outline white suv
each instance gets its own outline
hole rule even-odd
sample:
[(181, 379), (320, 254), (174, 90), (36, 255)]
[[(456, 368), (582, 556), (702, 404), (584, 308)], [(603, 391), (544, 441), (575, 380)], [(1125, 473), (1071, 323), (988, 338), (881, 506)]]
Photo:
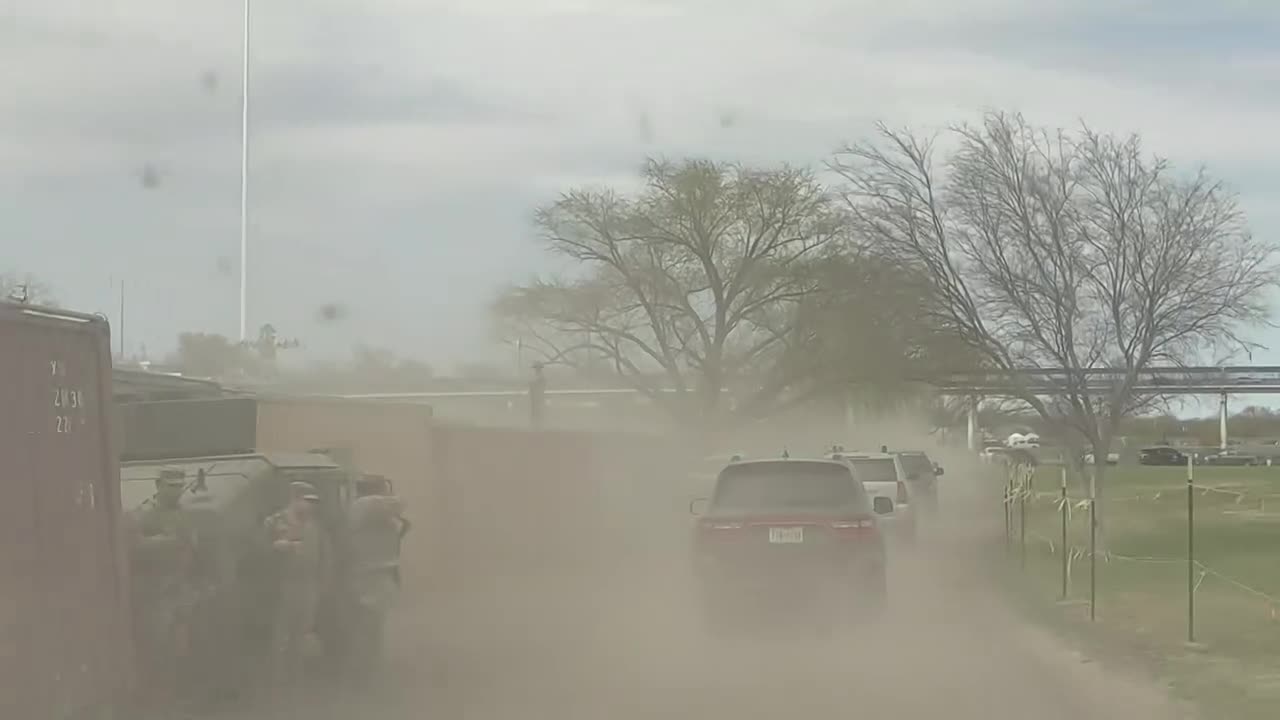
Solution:
[(909, 543), (914, 542), (917, 531), (911, 491), (900, 458), (894, 454), (874, 452), (854, 452), (839, 450), (829, 454), (828, 458), (842, 461), (851, 466), (855, 478), (859, 480), (870, 498), (879, 522), (890, 534)]

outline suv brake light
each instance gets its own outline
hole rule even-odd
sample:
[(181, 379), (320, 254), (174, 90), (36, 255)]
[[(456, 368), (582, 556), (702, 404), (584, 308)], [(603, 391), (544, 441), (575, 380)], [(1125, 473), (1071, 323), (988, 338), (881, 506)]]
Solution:
[(857, 520), (835, 521), (830, 524), (833, 529), (843, 529), (870, 528), (874, 527), (874, 521), (869, 519), (855, 519)]
[(703, 524), (703, 529), (711, 531), (738, 530), (743, 528), (745, 524), (738, 522), (710, 522)]
[(878, 536), (878, 528), (874, 519), (869, 517), (858, 517), (832, 521), (829, 526), (837, 537), (851, 539), (874, 538)]

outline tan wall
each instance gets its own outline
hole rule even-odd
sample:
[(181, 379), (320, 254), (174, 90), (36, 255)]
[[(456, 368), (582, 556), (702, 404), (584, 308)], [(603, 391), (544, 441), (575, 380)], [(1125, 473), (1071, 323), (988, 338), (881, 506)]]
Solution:
[(455, 581), (478, 581), (495, 574), (575, 574), (642, 558), (650, 549), (655, 536), (669, 533), (653, 521), (665, 517), (683, 521), (687, 516), (687, 502), (680, 495), (685, 457), (672, 439), (638, 434), (476, 428), (438, 425), (434, 430), (435, 476), (448, 505), (438, 517), (448, 551), (438, 572)]
[(652, 436), (472, 427), (433, 423), (427, 406), (360, 401), (297, 399), (264, 399), (259, 406), (258, 433), (262, 450), (304, 450), (325, 447), (351, 450), (357, 468), (390, 476), (409, 505), (409, 518), (416, 524), (404, 557), (407, 583), (453, 583), (475, 581), (488, 575), (581, 570), (629, 553), (642, 552), (646, 529), (634, 525), (637, 505), (665, 501), (678, 474), (669, 469), (676, 455), (669, 440)]

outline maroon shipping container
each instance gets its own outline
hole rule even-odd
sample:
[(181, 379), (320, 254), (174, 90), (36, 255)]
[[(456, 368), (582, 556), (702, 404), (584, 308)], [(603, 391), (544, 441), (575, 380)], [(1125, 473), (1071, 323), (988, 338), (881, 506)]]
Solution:
[(118, 463), (112, 439), (111, 355), (108, 323), (103, 318), (0, 302), (0, 718), (66, 718), (120, 702), (130, 696), (134, 680), (131, 617), (129, 613), (126, 557), (122, 544)]

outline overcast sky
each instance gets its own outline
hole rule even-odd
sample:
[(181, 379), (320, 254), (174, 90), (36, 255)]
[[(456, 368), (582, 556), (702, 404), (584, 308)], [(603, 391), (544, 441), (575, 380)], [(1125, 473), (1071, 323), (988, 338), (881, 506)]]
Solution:
[[(768, 162), (819, 163), (837, 144), (863, 136), (875, 120), (929, 127), (972, 118), (986, 107), (1020, 110), (1040, 124), (1072, 126), (1082, 118), (1103, 130), (1143, 132), (1149, 147), (1188, 167), (1202, 162), (1240, 189), (1257, 234), (1280, 233), (1280, 3), (1176, 0), (890, 0), (254, 0), (252, 23), (250, 325), (270, 322), (318, 355), (342, 355), (357, 341), (392, 348), (441, 365), (492, 353), (485, 307), (498, 287), (549, 266), (528, 225), (532, 208), (573, 183), (629, 183), (645, 154), (703, 154)], [(238, 332), (241, 6), (239, 0), (6, 0), (0, 7), (0, 268), (37, 274), (67, 306), (116, 314), (112, 282), (128, 284), (128, 345), (162, 355), (180, 330)], [(316, 310), (340, 302), (351, 311), (341, 323), (321, 323)], [(1263, 338), (1276, 348), (1259, 359), (1280, 363), (1280, 331)], [(158, 174), (153, 188), (142, 181), (148, 166)]]

